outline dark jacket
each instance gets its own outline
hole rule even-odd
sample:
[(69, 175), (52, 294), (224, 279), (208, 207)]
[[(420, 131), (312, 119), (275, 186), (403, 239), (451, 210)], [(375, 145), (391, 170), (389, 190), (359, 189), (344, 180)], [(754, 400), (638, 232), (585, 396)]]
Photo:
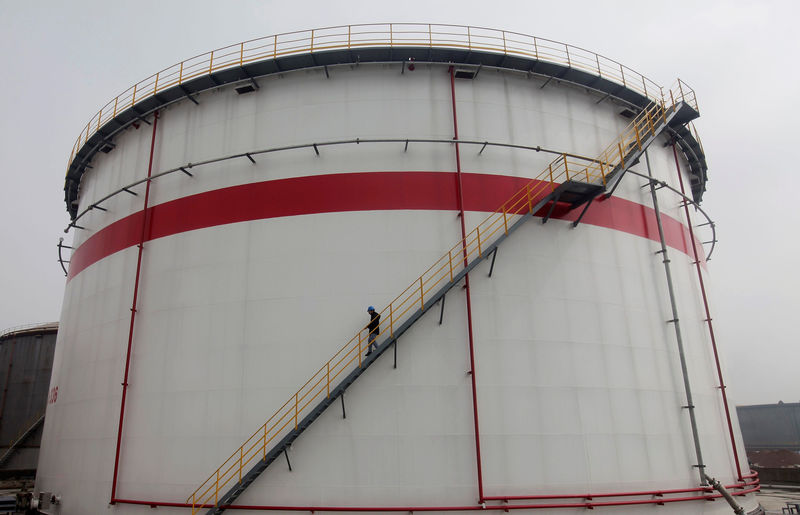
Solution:
[(370, 334), (374, 334), (376, 335), (379, 333), (380, 315), (377, 311), (370, 312), (371, 320), (367, 326), (367, 330), (368, 328)]

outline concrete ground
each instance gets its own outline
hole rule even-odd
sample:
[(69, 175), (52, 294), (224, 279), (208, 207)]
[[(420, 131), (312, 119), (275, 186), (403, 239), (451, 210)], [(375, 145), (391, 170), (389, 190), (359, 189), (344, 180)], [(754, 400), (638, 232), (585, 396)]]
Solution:
[(794, 503), (800, 503), (800, 486), (786, 486), (770, 485), (768, 486), (762, 486), (761, 490), (757, 495), (757, 499), (766, 511), (767, 514), (782, 514), (787, 502)]

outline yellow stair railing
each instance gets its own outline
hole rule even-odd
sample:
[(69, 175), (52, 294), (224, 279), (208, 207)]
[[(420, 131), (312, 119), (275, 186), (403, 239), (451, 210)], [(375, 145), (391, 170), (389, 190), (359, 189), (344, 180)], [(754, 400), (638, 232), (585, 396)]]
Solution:
[[(493, 242), (503, 234), (508, 235), (509, 227), (521, 216), (530, 214), (536, 204), (552, 193), (561, 182), (574, 181), (605, 186), (611, 175), (626, 170), (625, 157), (636, 149), (644, 151), (643, 142), (659, 133), (672, 113), (684, 102), (696, 110), (693, 90), (679, 80), (677, 91), (672, 91), (660, 102), (653, 102), (640, 112), (622, 132), (617, 140), (604, 149), (596, 159), (590, 160), (562, 154), (557, 157), (537, 176), (528, 182), (466, 236), (452, 247), (381, 311), (381, 329), (377, 341), (393, 337), (396, 329), (419, 310), (424, 309), (428, 300), (477, 258), (482, 258)], [(323, 397), (329, 398), (337, 383), (356, 368), (364, 366), (363, 357), (368, 345), (366, 327), (354, 336), (342, 347), (214, 472), (185, 501), (192, 506), (193, 514), (205, 507), (218, 505), (220, 498), (220, 492), (233, 481), (241, 482), (249, 467), (255, 466), (257, 460), (265, 460), (272, 443), (276, 443), (290, 431), (298, 429), (304, 415), (311, 411)]]

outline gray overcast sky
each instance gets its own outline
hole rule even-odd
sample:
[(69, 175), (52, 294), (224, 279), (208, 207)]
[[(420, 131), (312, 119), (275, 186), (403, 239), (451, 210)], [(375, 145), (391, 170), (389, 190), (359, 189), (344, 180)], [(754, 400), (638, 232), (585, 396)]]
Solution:
[(420, 1), (336, 0), (295, 2), (277, 1), (140, 0), (133, 2), (90, 0), (35, 2), (0, 0), (0, 157), (7, 200), (0, 203), (2, 254), (0, 329), (59, 318), (65, 280), (56, 259), (56, 243), (68, 221), (63, 200), (63, 178), (72, 143), (93, 114), (117, 94), (150, 74), (191, 56), (234, 43), (271, 34), (325, 26), (382, 22), (425, 22), (483, 26), (520, 32), (577, 45), (615, 59), (667, 87), (679, 76), (695, 88), (702, 114), (697, 124), (707, 155), (710, 179), (703, 206), (717, 223), (720, 242), (709, 265), (712, 282), (709, 292), (717, 336), (726, 363), (730, 397), (739, 404), (800, 401), (797, 297), (800, 290), (797, 231), (800, 211), (791, 196), (800, 186), (793, 162), (800, 87), (796, 62), (800, 49), (797, 24), (800, 2), (688, 1), (659, 2), (627, 1)]

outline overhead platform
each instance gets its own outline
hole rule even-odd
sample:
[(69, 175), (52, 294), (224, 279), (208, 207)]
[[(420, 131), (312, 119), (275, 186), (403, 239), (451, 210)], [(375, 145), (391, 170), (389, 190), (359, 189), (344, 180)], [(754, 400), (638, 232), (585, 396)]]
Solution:
[[(113, 138), (121, 131), (138, 120), (147, 123), (146, 116), (167, 105), (185, 99), (197, 102), (193, 95), (225, 85), (249, 80), (256, 81), (260, 77), (295, 70), (346, 64), (389, 62), (405, 63), (412, 59), (417, 63), (442, 63), (479, 68), (483, 66), (521, 71), (582, 86), (625, 103), (635, 110), (643, 109), (651, 102), (647, 96), (601, 76), (564, 64), (515, 55), (459, 48), (383, 46), (319, 51), (262, 60), (212, 72), (160, 91), (155, 95), (144, 98), (131, 107), (121, 110), (94, 133), (78, 149), (68, 168), (64, 187), (67, 209), (73, 219), (77, 216), (78, 187), (82, 176), (96, 153), (100, 151), (108, 152), (114, 148)], [(683, 122), (676, 121), (672, 135), (689, 163), (694, 200), (699, 201), (705, 189), (707, 166), (702, 148)], [(697, 112), (689, 108), (694, 114), (687, 112), (680, 118), (687, 121), (697, 116)]]

